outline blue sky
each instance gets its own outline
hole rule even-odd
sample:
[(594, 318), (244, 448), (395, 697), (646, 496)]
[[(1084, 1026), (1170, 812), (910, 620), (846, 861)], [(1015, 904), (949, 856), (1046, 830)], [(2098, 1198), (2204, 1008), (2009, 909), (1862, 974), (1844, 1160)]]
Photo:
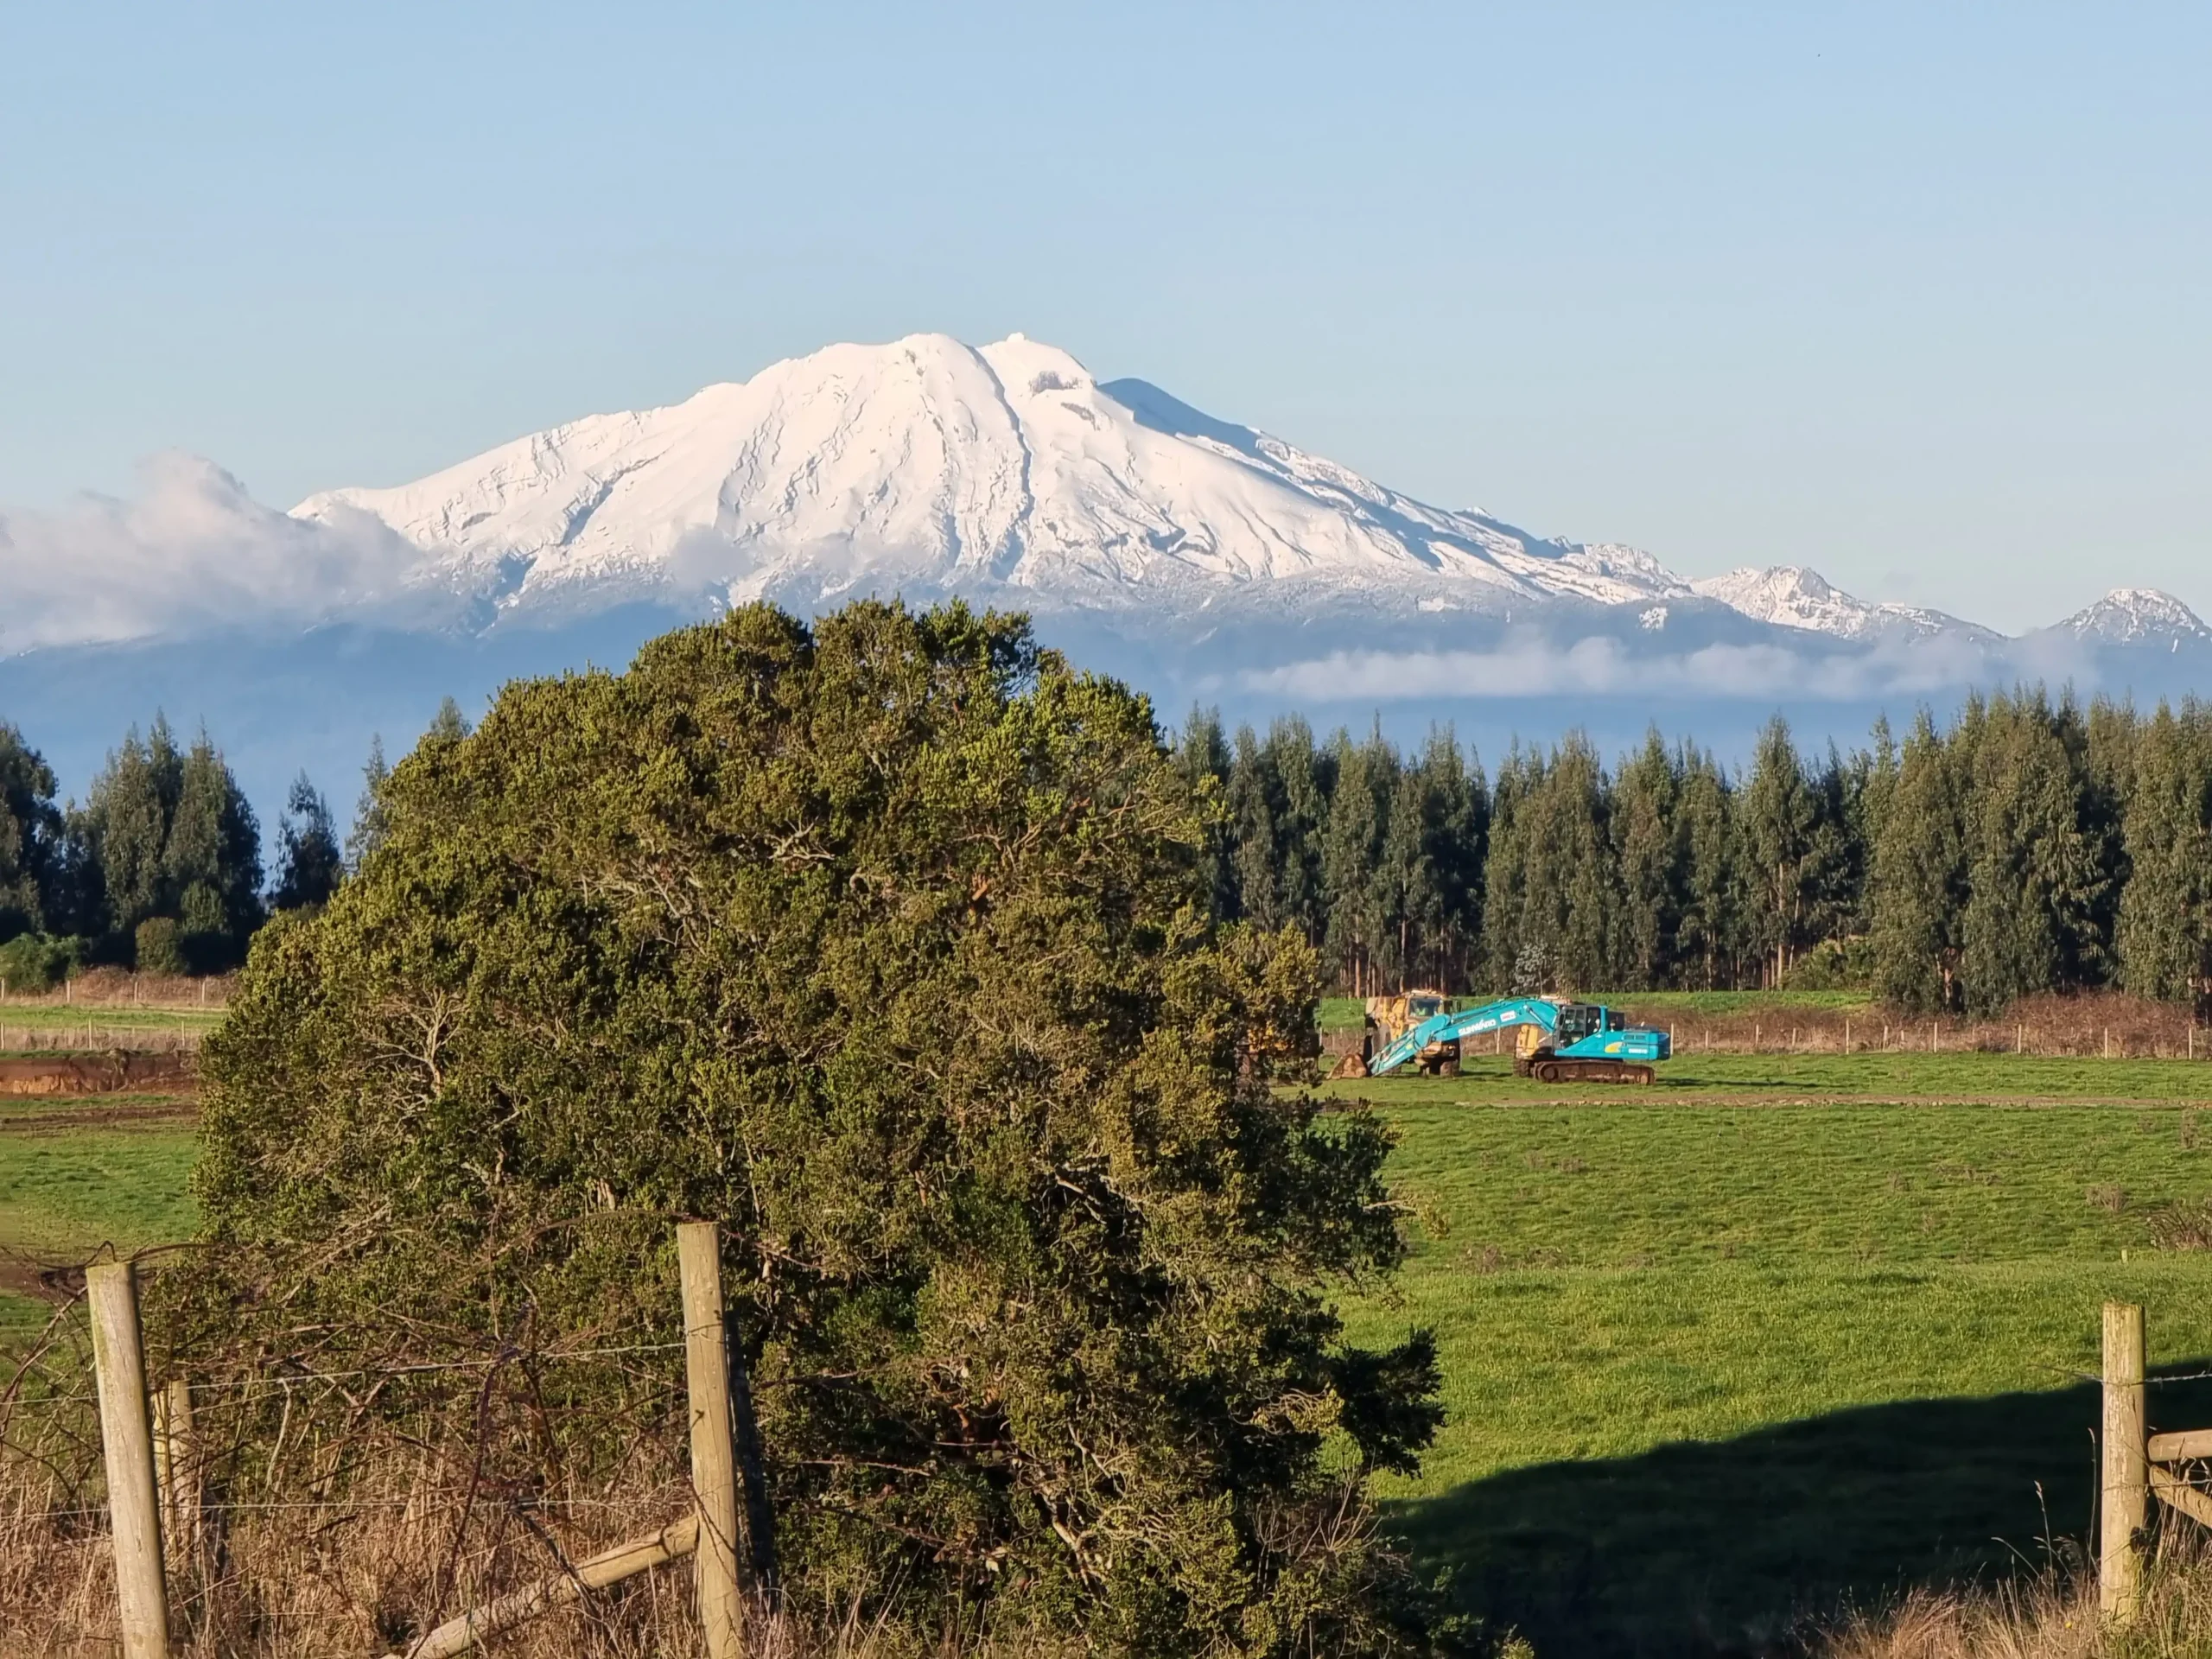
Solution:
[(1020, 329), (1446, 505), (1480, 505), (1544, 532), (1637, 543), (1692, 575), (1747, 563), (1805, 562), (1865, 595), (1935, 604), (2011, 629), (2048, 621), (2117, 582), (2166, 587), (2210, 614), (2212, 10), (2177, 6), (1150, 6), (14, 8), (0, 24), (0, 503), (49, 505), (83, 488), (127, 491), (137, 457), (176, 446), (214, 457), (279, 505), (327, 485), (399, 481), (563, 417), (668, 400), (829, 342), (938, 328), (977, 341)]

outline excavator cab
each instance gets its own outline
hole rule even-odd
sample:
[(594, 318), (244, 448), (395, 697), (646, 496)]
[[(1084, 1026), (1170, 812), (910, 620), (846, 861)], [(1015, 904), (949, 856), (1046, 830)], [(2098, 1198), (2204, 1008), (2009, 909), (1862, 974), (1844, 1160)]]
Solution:
[(1597, 1005), (1583, 1003), (1565, 1003), (1559, 1009), (1553, 1046), (1556, 1049), (1562, 1049), (1607, 1028), (1607, 1009)]

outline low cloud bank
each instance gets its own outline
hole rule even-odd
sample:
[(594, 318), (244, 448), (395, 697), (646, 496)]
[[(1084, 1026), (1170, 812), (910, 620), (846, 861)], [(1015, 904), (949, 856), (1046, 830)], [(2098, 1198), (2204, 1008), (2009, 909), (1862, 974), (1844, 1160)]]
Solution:
[[(1863, 649), (1800, 649), (1779, 644), (1717, 644), (1680, 652), (1632, 647), (1616, 639), (1597, 635), (1569, 643), (1530, 634), (1488, 650), (1337, 652), (1277, 667), (1248, 670), (1237, 677), (1243, 690), (1304, 703), (1355, 702), (1372, 704), (1455, 697), (1534, 698), (1576, 696), (1690, 697), (1836, 702), (1929, 694), (1966, 685), (2006, 680), (2024, 668), (1970, 645), (1942, 639), (1878, 645)], [(2031, 677), (2086, 683), (2092, 667), (2087, 659), (2046, 653), (2031, 669)]]
[(381, 523), (365, 514), (346, 513), (326, 524), (302, 521), (254, 501), (237, 479), (202, 457), (168, 452), (141, 464), (139, 493), (129, 500), (89, 495), (56, 512), (0, 512), (0, 653), (48, 647), (118, 643), (274, 622), (304, 626), (340, 617), (385, 616), (398, 622), (429, 623), (453, 607), (454, 597), (410, 585), (422, 553)]

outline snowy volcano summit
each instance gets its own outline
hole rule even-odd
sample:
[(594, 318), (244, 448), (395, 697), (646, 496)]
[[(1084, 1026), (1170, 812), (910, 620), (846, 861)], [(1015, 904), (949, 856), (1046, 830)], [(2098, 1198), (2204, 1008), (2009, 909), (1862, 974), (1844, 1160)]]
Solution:
[(1141, 379), (1098, 380), (1071, 355), (1017, 334), (980, 348), (929, 334), (881, 345), (836, 345), (660, 409), (591, 416), (523, 437), (412, 484), (328, 491), (279, 513), (211, 461), (172, 455), (149, 462), (136, 499), (88, 498), (63, 512), (0, 511), (0, 710), (36, 736), (67, 777), (88, 779), (119, 732), (158, 708), (185, 728), (204, 720), (272, 806), (304, 760), (326, 779), (356, 764), (372, 738), (419, 732), (447, 691), (474, 706), (512, 678), (627, 661), (646, 639), (734, 602), (767, 598), (804, 617), (866, 594), (926, 603), (950, 594), (1033, 616), (1039, 640), (1150, 694), (1160, 709), (1217, 707), (1232, 721), (1300, 712), (1323, 722), (1389, 718), (1402, 734), (1450, 720), (1488, 748), (1578, 725), (1611, 744), (1639, 741), (1649, 720), (1740, 753), (1772, 710), (1834, 735), (1987, 685), (2027, 683), (2142, 698), (2212, 690), (2212, 631), (2172, 595), (2124, 588), (2054, 626), (2012, 640), (1939, 612), (1864, 601), (1789, 563), (1687, 582), (1636, 548), (1538, 537), (1484, 512), (1433, 507), (1273, 436), (1208, 416)]
[(1018, 335), (978, 348), (931, 334), (880, 346), (838, 345), (658, 410), (589, 417), (522, 439), (399, 488), (333, 490), (300, 504), (296, 517), (333, 523), (365, 512), (429, 556), (418, 578), (511, 613), (576, 613), (625, 600), (776, 598), (804, 607), (849, 593), (1011, 590), (1004, 600), (1021, 605), (1198, 608), (1229, 591), (1263, 602), (1325, 587), (1427, 609), (1491, 609), (1566, 595), (1609, 605), (1688, 595), (1688, 586), (1637, 550), (1541, 540), (1481, 512), (1432, 508), (1274, 438), (1211, 418), (1139, 379), (1099, 383), (1069, 353)]
[[(1512, 625), (1560, 634), (1620, 633), (1637, 654), (1758, 645), (1940, 649), (1947, 674), (1968, 672), (2003, 637), (1942, 612), (1857, 600), (1802, 566), (1781, 565), (1688, 582), (1635, 547), (1541, 538), (1485, 512), (1430, 506), (1275, 437), (1213, 417), (1141, 379), (1098, 380), (1070, 353), (1019, 334), (977, 348), (941, 334), (828, 347), (661, 409), (591, 416), (521, 438), (410, 485), (333, 490), (302, 501), (290, 516), (359, 543), (365, 530), (416, 550), (401, 583), (416, 614), (456, 614), (473, 633), (522, 623), (563, 625), (636, 603), (692, 613), (761, 597), (804, 613), (865, 593), (924, 601), (950, 593), (1138, 635), (1157, 652), (1172, 636), (1247, 660), (1350, 645), (1363, 628), (1450, 649)], [(2063, 627), (2091, 646), (2170, 638), (2188, 610), (2168, 595), (2121, 589)]]

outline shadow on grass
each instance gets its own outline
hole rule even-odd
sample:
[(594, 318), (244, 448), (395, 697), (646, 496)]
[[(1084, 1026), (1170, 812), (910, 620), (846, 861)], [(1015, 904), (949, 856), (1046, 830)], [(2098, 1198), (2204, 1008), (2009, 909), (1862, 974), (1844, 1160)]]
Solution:
[[(1878, 1607), (1910, 1586), (1955, 1584), (2080, 1560), (2094, 1503), (2098, 1389), (2085, 1383), (2065, 1389), (1870, 1406), (1767, 1428), (1726, 1442), (1668, 1445), (1637, 1457), (1524, 1467), (1391, 1510), (1391, 1521), (1427, 1573), (1448, 1568), (1458, 1604), (1529, 1637), (1540, 1659), (1623, 1655), (1749, 1656), (1793, 1652), (1793, 1636), (1847, 1607)], [(2153, 1428), (2212, 1426), (2212, 1385), (2195, 1380), (2153, 1385), (2149, 1409)], [(2176, 1374), (2206, 1370), (2201, 1360), (2166, 1368)]]

